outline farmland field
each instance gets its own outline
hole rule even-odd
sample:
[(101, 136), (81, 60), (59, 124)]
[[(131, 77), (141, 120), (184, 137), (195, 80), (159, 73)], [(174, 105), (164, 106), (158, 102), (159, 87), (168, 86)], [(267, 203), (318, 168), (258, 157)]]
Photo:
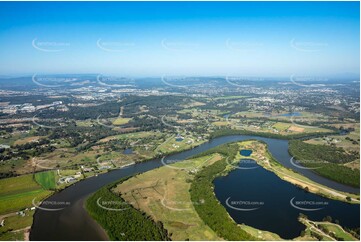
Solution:
[(36, 173), (35, 175), (35, 179), (43, 188), (48, 190), (55, 189), (56, 187), (56, 183), (55, 176), (56, 178), (55, 171), (46, 171), (44, 172)]
[(32, 200), (38, 201), (53, 193), (44, 189), (38, 184), (33, 180), (33, 174), (21, 176), (10, 178), (0, 180), (0, 214), (3, 214), (11, 212), (15, 212), (19, 210), (23, 209), (27, 207), (32, 207)]

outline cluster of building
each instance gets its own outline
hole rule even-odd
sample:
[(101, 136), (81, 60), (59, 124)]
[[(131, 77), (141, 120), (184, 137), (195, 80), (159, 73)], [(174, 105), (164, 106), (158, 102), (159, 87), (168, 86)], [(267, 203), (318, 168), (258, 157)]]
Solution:
[(0, 111), (3, 113), (7, 114), (26, 113), (30, 113), (43, 109), (57, 107), (57, 110), (62, 111), (66, 111), (68, 110), (66, 106), (65, 105), (64, 106), (62, 101), (54, 101), (53, 103), (49, 104), (35, 106), (31, 103), (15, 104), (9, 105), (2, 105)]

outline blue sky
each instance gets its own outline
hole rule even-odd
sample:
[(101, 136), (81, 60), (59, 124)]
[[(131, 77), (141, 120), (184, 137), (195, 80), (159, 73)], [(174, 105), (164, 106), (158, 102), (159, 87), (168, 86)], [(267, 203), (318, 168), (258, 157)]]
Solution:
[(359, 73), (360, 57), (359, 2), (152, 2), (11, 2), (0, 2), (0, 75), (18, 75), (40, 73), (96, 73), (132, 76), (185, 75), (236, 75), (259, 76), (319, 75), (336, 75), (348, 73)]

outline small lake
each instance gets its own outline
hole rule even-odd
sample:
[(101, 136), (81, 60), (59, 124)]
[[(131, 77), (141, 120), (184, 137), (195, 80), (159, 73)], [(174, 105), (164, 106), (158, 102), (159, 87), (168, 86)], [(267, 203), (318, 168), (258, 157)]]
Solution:
[(129, 148), (127, 150), (126, 148), (123, 152), (123, 154), (130, 155), (128, 154), (133, 154), (133, 150)]
[(241, 155), (244, 156), (250, 156), (252, 154), (252, 150), (250, 150), (242, 149), (240, 152)]
[(215, 190), (215, 195), (233, 219), (239, 224), (243, 223), (256, 228), (276, 233), (285, 239), (291, 239), (300, 235), (301, 231), (305, 229), (305, 226), (297, 220), (300, 213), (306, 214), (309, 219), (319, 221), (328, 216), (338, 220), (342, 226), (353, 228), (359, 227), (360, 223), (359, 217), (360, 209), (360, 205), (353, 205), (337, 201), (324, 198), (308, 192), (282, 180), (273, 173), (258, 165), (256, 162), (249, 159), (242, 159), (239, 164), (239, 168), (232, 171), (225, 177), (219, 177), (214, 180)]

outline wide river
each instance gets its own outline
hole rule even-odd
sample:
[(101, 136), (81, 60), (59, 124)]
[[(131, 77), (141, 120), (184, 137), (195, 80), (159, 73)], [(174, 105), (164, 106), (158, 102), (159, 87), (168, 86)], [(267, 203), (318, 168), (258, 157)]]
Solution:
[[(83, 180), (53, 195), (44, 201), (41, 207), (46, 209), (37, 209), (34, 216), (34, 220), (30, 235), (30, 240), (106, 240), (107, 236), (100, 226), (91, 218), (83, 208), (84, 200), (91, 194), (107, 184), (137, 173), (148, 171), (163, 165), (159, 158), (142, 163), (136, 164)], [(267, 221), (274, 213), (265, 212), (268, 205), (276, 206), (278, 213), (284, 218), (289, 216), (290, 209), (282, 209), (285, 204), (271, 201), (279, 201), (278, 196), (284, 196), (282, 201), (287, 201), (290, 205), (290, 199), (294, 198), (292, 202), (302, 208), (311, 208), (298, 203), (305, 201), (319, 201), (320, 197), (316, 195), (301, 196), (301, 193), (308, 194), (292, 185), (275, 178), (270, 178), (263, 174), (273, 175), (261, 168), (254, 169), (253, 175), (247, 174), (258, 182), (247, 181), (247, 178), (243, 178), (238, 168), (222, 180), (230, 177), (231, 181), (227, 184), (217, 178), (215, 191), (218, 198), (236, 222), (248, 224), (257, 228), (276, 232), (285, 238), (296, 237), (303, 227), (297, 220), (293, 212), (289, 220), (295, 220), (289, 227), (273, 226), (279, 222), (279, 216), (274, 220), (257, 224), (254, 219), (242, 218), (247, 216), (253, 212), (239, 214), (239, 202), (245, 200), (252, 202), (265, 203), (253, 210), (260, 213), (256, 216), (259, 221)], [(294, 166), (290, 161), (291, 157), (288, 152), (288, 141), (254, 136), (234, 135), (215, 138), (193, 149), (168, 156), (165, 160), (182, 160), (222, 144), (230, 142), (254, 139), (266, 142), (271, 153), (280, 163), (300, 173), (314, 181), (340, 191), (359, 193), (359, 189), (346, 186), (319, 176), (311, 171)], [(318, 209), (314, 214), (328, 206), (329, 215), (333, 216), (337, 219), (343, 212), (352, 216), (359, 215), (359, 205), (352, 205), (327, 199), (320, 199), (328, 202), (328, 205), (314, 207), (310, 209)], [(266, 192), (265, 188), (259, 185), (261, 180), (276, 183), (267, 189), (273, 189)], [(252, 197), (251, 194), (263, 194), (267, 194), (268, 198), (262, 197)], [(359, 225), (359, 221), (352, 219), (349, 226)], [(218, 187), (229, 187), (228, 191)], [(283, 231), (292, 229), (291, 233)], [(341, 217), (340, 223), (345, 222)], [(226, 191), (221, 194), (219, 190)], [(284, 220), (279, 223), (284, 224)], [(311, 214), (306, 212), (298, 211), (304, 213)], [(253, 185), (245, 185), (248, 183)]]

